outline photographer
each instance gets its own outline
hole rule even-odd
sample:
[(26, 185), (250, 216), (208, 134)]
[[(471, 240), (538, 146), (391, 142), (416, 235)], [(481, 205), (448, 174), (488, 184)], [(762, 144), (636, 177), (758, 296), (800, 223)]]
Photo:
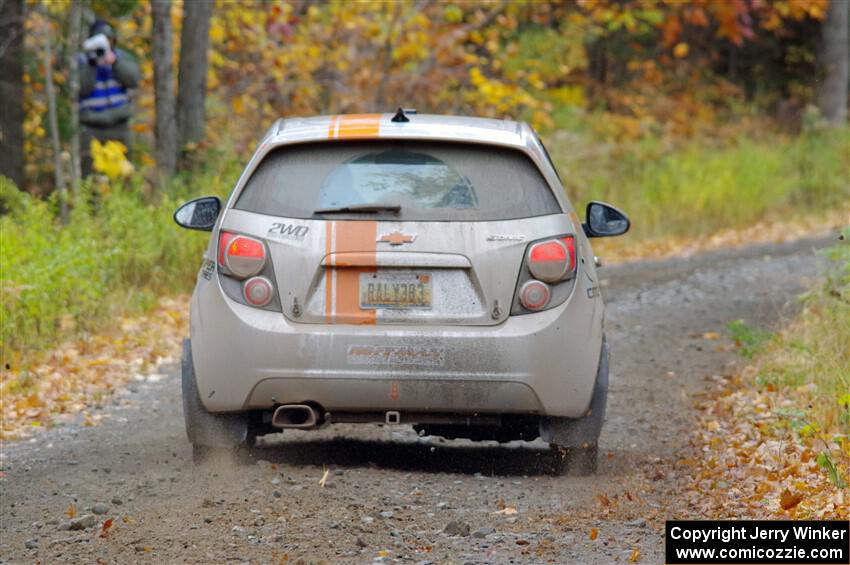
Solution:
[(115, 140), (130, 148), (130, 136), (129, 121), (132, 115), (132, 107), (128, 90), (137, 86), (140, 76), (138, 65), (129, 54), (115, 47), (116, 37), (114, 29), (105, 21), (97, 20), (90, 26), (88, 39), (83, 43), (84, 52), (80, 54), (80, 138), (82, 175), (86, 176), (92, 172), (92, 161), (90, 145), (93, 138), (103, 142)]

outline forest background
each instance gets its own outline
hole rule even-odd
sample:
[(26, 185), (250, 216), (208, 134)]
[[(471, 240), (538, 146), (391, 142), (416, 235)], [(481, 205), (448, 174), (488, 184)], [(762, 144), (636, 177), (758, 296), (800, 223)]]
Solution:
[[(625, 258), (716, 240), (745, 239), (796, 223), (808, 227), (845, 223), (850, 198), (847, 114), (848, 4), (847, 0), (614, 0), (463, 2), (404, 1), (392, 2), (97, 0), (0, 0), (0, 234), (0, 297), (3, 358), (19, 360), (28, 353), (102, 326), (129, 312), (147, 309), (161, 296), (190, 290), (207, 237), (179, 231), (170, 220), (173, 209), (183, 200), (201, 194), (227, 195), (260, 135), (278, 117), (361, 112), (389, 112), (402, 105), (426, 113), (476, 115), (526, 120), (541, 132), (571, 198), (580, 210), (589, 199), (607, 200), (629, 212), (635, 226), (629, 240), (602, 249)], [(79, 178), (75, 54), (95, 16), (113, 22), (120, 47), (139, 61), (144, 79), (135, 93), (134, 144), (129, 155), (113, 144), (95, 149), (97, 176)]]

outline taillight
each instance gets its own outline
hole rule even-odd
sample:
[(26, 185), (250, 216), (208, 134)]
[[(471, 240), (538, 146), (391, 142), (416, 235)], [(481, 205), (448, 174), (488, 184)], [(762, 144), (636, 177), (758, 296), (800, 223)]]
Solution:
[(277, 312), (281, 311), (280, 301), (275, 288), (275, 276), (273, 262), (268, 250), (267, 244), (263, 240), (245, 235), (220, 230), (218, 244), (218, 271), (221, 288), (229, 298), (242, 304)]
[(528, 261), (528, 266), (532, 276), (537, 279), (550, 283), (560, 281), (566, 274), (570, 263), (570, 259), (565, 244), (559, 240), (552, 240), (535, 244), (529, 250)]
[(564, 244), (568, 254), (569, 258), (569, 262), (568, 273), (574, 272), (576, 268), (576, 259), (575, 240), (574, 236), (570, 235), (560, 239), (560, 241)]
[(261, 241), (245, 236), (225, 232), (221, 232), (219, 243), (219, 261), (221, 265), (226, 267), (233, 275), (239, 278), (247, 278), (257, 274), (262, 270), (266, 262), (266, 247)]
[(220, 266), (225, 266), (225, 252), (227, 248), (228, 243), (237, 235), (229, 232), (221, 231), (219, 238), (218, 257), (218, 261)]
[(575, 243), (574, 237), (570, 235), (562, 238), (545, 241), (531, 245), (528, 256), (528, 268), (533, 277), (548, 283), (556, 283), (564, 279), (575, 271), (576, 264)]
[(518, 281), (516, 293), (511, 311), (513, 315), (536, 312), (552, 308), (564, 303), (570, 295), (575, 285), (575, 275), (577, 271), (577, 252), (574, 234), (552, 237), (532, 242), (527, 249)]
[(273, 299), (273, 288), (271, 282), (264, 277), (255, 277), (246, 281), (243, 285), (243, 295), (246, 301), (252, 305), (260, 307), (267, 305)]
[(536, 311), (542, 310), (549, 302), (551, 295), (549, 286), (544, 283), (537, 280), (532, 280), (523, 284), (519, 293), (519, 299), (522, 306), (529, 310)]

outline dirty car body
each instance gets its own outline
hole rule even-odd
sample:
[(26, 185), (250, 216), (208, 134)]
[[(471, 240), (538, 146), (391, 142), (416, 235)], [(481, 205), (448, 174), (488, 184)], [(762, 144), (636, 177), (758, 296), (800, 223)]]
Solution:
[[(400, 114), (348, 115), (280, 120), (267, 132), (223, 207), (206, 211), (212, 233), (191, 303), (191, 339), (184, 351), (184, 397), (189, 437), (198, 448), (250, 443), (257, 434), (288, 428), (312, 428), (340, 422), (411, 424), (428, 434), (479, 439), (543, 439), (567, 448), (595, 448), (604, 412), (608, 353), (603, 334), (603, 306), (587, 226), (582, 225), (540, 140), (526, 123), (479, 118)], [(209, 201), (185, 204), (174, 216), (185, 227), (193, 226)], [(618, 213), (605, 206), (595, 216)], [(629, 221), (615, 216), (626, 229)]]

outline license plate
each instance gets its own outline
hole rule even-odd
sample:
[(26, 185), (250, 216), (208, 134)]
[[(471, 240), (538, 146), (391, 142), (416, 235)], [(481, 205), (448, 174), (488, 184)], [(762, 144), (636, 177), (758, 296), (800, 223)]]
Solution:
[(422, 273), (376, 272), (376, 273), (360, 273), (360, 309), (392, 308), (415, 308), (426, 309), (431, 308), (432, 300), (432, 277), (430, 273)]

